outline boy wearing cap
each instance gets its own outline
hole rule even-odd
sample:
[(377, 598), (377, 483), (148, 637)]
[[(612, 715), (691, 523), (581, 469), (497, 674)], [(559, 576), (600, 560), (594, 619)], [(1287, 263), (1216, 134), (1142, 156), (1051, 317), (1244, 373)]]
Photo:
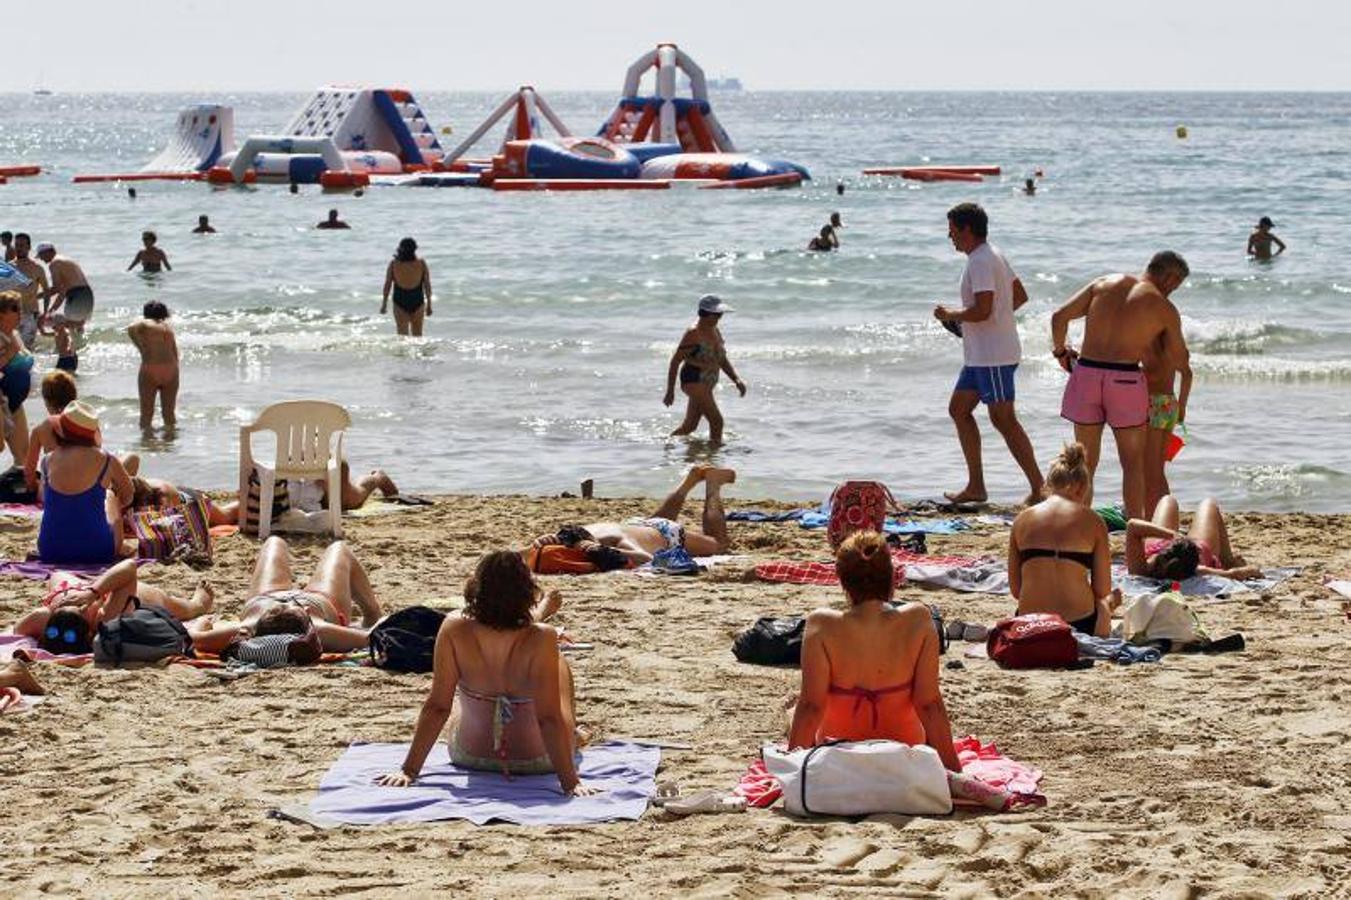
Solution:
[(715, 295), (705, 295), (699, 299), (697, 323), (685, 332), (670, 360), (664, 404), (670, 407), (674, 402), (674, 390), (677, 377), (688, 400), (685, 419), (671, 436), (685, 436), (693, 433), (703, 418), (708, 420), (710, 444), (722, 444), (724, 420), (713, 394), (721, 372), (726, 372), (743, 397), (747, 386), (737, 375), (726, 355), (725, 345), (718, 327), (722, 315), (734, 310)]
[[(1275, 226), (1270, 217), (1264, 216), (1259, 221), (1256, 229), (1249, 237), (1247, 247), (1247, 255), (1258, 260), (1268, 260), (1286, 251), (1286, 245), (1270, 231)], [(1274, 254), (1272, 249), (1273, 242), (1278, 247)]]
[(1043, 479), (1029, 439), (1015, 414), (1014, 374), (1021, 359), (1021, 346), (1013, 313), (1027, 301), (1026, 291), (1002, 253), (987, 242), (988, 216), (978, 204), (962, 203), (948, 211), (949, 237), (956, 249), (969, 257), (960, 282), (961, 310), (937, 306), (933, 316), (941, 322), (960, 323), (965, 362), (950, 399), (949, 413), (955, 423), (968, 471), (968, 483), (961, 491), (944, 493), (952, 503), (977, 503), (989, 499), (984, 479), (980, 431), (973, 412), (981, 402), (987, 406), (990, 418), (1028, 480), (1030, 490), (1026, 503), (1039, 502)]

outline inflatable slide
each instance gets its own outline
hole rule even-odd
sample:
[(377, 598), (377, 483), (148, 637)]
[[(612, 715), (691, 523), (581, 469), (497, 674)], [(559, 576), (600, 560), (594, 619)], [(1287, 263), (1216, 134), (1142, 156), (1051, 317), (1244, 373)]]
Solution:
[(234, 150), (233, 121), (233, 109), (227, 105), (199, 104), (182, 109), (176, 118), (175, 129), (168, 146), (138, 172), (78, 175), (73, 180), (77, 183), (120, 181), (171, 180), (197, 180), (224, 156)]

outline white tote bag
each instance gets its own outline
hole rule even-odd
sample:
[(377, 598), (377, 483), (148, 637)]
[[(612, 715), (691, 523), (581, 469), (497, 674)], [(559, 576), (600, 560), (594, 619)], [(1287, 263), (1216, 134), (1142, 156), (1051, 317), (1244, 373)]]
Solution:
[(1120, 627), (1121, 636), (1129, 642), (1140, 643), (1151, 640), (1166, 639), (1179, 644), (1184, 644), (1207, 639), (1206, 635), (1193, 611), (1180, 595), (1172, 592), (1133, 597), (1121, 610), (1122, 620)]
[(786, 811), (793, 815), (837, 815), (850, 816), (890, 813), (913, 815), (949, 814), (953, 808), (946, 770), (936, 751), (928, 746), (912, 746), (884, 739), (856, 742), (841, 742), (790, 751), (769, 744), (762, 748), (762, 757), (769, 773), (779, 780), (783, 788)]

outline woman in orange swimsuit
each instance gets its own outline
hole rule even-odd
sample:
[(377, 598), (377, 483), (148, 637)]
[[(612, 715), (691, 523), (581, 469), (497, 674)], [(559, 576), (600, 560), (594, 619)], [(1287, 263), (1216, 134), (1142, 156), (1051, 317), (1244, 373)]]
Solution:
[(387, 787), (407, 787), (417, 779), (438, 737), (444, 733), (453, 710), (459, 714), (450, 723), (448, 742), (451, 762), (469, 768), (515, 774), (556, 773), (564, 794), (577, 795), (593, 792), (580, 783), (574, 758), (577, 749), (574, 689), (570, 668), (558, 651), (556, 629), (538, 622), (532, 613), (541, 593), (518, 552), (500, 549), (483, 556), (465, 587), (465, 607), (461, 617), (447, 616), (436, 640), (432, 689), (422, 708), (411, 747), (400, 771), (381, 776), (376, 783)]
[(790, 749), (814, 746), (831, 739), (855, 740), (884, 739), (934, 748), (950, 772), (962, 771), (953, 746), (950, 722), (939, 690), (939, 640), (929, 610), (919, 602), (896, 607), (890, 602), (894, 591), (893, 563), (884, 538), (875, 532), (856, 532), (841, 545), (836, 558), (837, 571), (850, 604), (846, 610), (819, 609), (808, 615), (802, 649), (802, 684), (789, 737)]

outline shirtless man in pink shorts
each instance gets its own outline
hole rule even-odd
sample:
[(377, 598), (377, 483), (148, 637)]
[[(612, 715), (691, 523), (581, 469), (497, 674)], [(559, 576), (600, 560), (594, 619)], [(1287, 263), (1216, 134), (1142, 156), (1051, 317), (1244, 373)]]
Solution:
[[(1150, 391), (1141, 365), (1148, 356), (1165, 356), (1177, 370), (1186, 369), (1188, 360), (1179, 312), (1168, 298), (1190, 275), (1186, 261), (1174, 251), (1156, 253), (1142, 276), (1112, 274), (1095, 279), (1070, 298), (1052, 317), (1053, 354), (1070, 376), (1062, 402), (1061, 416), (1075, 424), (1075, 439), (1084, 445), (1090, 472), (1097, 471), (1104, 424), (1112, 426), (1123, 474), (1123, 502), (1126, 518), (1145, 518), (1145, 486), (1144, 467)], [(1078, 353), (1066, 344), (1069, 322), (1079, 318), (1086, 318), (1082, 348)], [(1085, 503), (1092, 500), (1091, 484)]]

